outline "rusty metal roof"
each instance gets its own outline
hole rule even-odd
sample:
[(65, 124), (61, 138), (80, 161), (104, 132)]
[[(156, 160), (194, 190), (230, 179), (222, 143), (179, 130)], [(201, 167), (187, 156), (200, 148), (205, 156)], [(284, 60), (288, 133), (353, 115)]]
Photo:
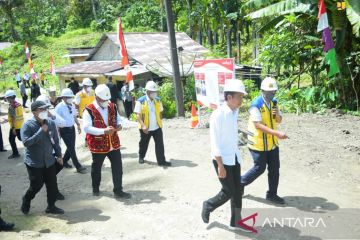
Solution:
[(120, 61), (85, 61), (83, 62), (66, 65), (56, 69), (56, 73), (59, 74), (103, 74), (117, 70), (122, 69)]

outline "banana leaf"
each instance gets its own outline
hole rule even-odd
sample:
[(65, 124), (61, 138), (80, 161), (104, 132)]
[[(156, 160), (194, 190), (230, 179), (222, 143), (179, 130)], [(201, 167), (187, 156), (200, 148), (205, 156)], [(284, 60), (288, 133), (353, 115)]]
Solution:
[(360, 37), (360, 1), (358, 0), (347, 0), (346, 3), (346, 13), (349, 20), (353, 27), (353, 33), (356, 35), (354, 36)]

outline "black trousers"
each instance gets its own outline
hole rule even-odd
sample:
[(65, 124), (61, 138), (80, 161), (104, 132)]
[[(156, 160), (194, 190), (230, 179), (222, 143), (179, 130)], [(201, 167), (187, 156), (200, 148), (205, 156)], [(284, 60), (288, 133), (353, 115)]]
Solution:
[(56, 199), (56, 195), (58, 191), (56, 173), (56, 168), (55, 164), (54, 164), (48, 168), (34, 168), (29, 166), (25, 164), (27, 168), (29, 178), (30, 182), (30, 185), (24, 197), (26, 201), (30, 202), (41, 189), (44, 184), (45, 183), (47, 191), (47, 198), (48, 206), (52, 207), (55, 203)]
[(18, 155), (19, 153), (17, 147), (16, 141), (16, 137), (21, 141), (20, 129), (16, 129), (16, 135), (14, 135), (12, 129), (10, 129), (9, 134), (9, 142), (11, 146), (13, 153), (13, 155)]
[(23, 107), (26, 107), (26, 103), (28, 99), (28, 96), (25, 94), (22, 96), (23, 104), (22, 103)]
[(0, 124), (0, 150), (3, 150), (4, 148), (3, 140), (1, 126)]
[(161, 128), (158, 128), (158, 129), (154, 131), (149, 131), (146, 135), (141, 129), (140, 132), (139, 153), (139, 158), (144, 158), (146, 154), (151, 137), (153, 137), (155, 144), (155, 151), (158, 164), (164, 163), (166, 159), (165, 158), (164, 152), (163, 133)]
[(124, 102), (124, 106), (127, 119), (128, 118), (130, 117), (130, 116), (133, 112), (133, 105), (132, 101), (122, 101)]
[(76, 153), (75, 146), (76, 136), (75, 127), (62, 127), (64, 128), (60, 128), (59, 131), (60, 135), (64, 142), (67, 148), (63, 157), (63, 159), (64, 163), (68, 162), (70, 158), (71, 158), (74, 165), (77, 169), (81, 167), (81, 165), (78, 160)]
[[(211, 212), (225, 203), (231, 198), (231, 213), (230, 226), (236, 226), (236, 222), (241, 219), (242, 199), (243, 192), (243, 188), (240, 183), (241, 169), (239, 164), (236, 159), (236, 164), (233, 166), (224, 165), (226, 172), (226, 177), (222, 179), (219, 177), (220, 184), (221, 182), (222, 187), (219, 193), (215, 196), (211, 198), (206, 201), (208, 209), (207, 210)], [(216, 161), (217, 160), (213, 160), (214, 167), (217, 174), (218, 174), (218, 165)]]
[(93, 189), (98, 190), (99, 190), (101, 179), (101, 169), (104, 161), (107, 156), (110, 161), (112, 173), (113, 184), (114, 186), (113, 191), (114, 193), (118, 193), (122, 192), (122, 173), (123, 175), (122, 166), (122, 159), (120, 149), (116, 150), (114, 150), (107, 153), (92, 153), (92, 158), (93, 160), (91, 168), (92, 185)]

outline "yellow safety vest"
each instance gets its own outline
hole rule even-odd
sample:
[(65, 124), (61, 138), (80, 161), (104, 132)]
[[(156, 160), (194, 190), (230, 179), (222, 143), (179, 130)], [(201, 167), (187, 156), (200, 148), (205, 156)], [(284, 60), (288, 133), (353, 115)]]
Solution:
[[(149, 127), (149, 114), (150, 116), (148, 102), (145, 95), (137, 100), (141, 103), (141, 111), (140, 113), (142, 120), (148, 129)], [(162, 126), (161, 111), (161, 102), (159, 98), (155, 98), (157, 99), (154, 99), (155, 107), (156, 120), (159, 127), (162, 128), (163, 124)], [(141, 130), (141, 126), (139, 123), (139, 127)]]
[(17, 129), (21, 129), (22, 126), (24, 122), (23, 110), (23, 106), (22, 108), (21, 104), (17, 104), (19, 105), (15, 107), (15, 126), (13, 126), (13, 118), (8, 112), (8, 120), (10, 124), (10, 127), (13, 128)]
[[(249, 118), (248, 129), (249, 132), (248, 137), (248, 147), (253, 150), (260, 151), (271, 151), (275, 146), (279, 146), (277, 137), (270, 134), (267, 134), (256, 128), (254, 122)], [(254, 100), (251, 107), (257, 107), (260, 111), (262, 119), (262, 123), (268, 127), (275, 130), (277, 129), (277, 123), (275, 118), (273, 118), (271, 110), (275, 103), (270, 102), (270, 110), (267, 105), (261, 96), (260, 96)]]
[(85, 93), (82, 91), (78, 93), (80, 97), (79, 110), (78, 108), (79, 117), (82, 118), (83, 112), (87, 106), (93, 102), (95, 98), (95, 95), (93, 90), (92, 89), (89, 96)]

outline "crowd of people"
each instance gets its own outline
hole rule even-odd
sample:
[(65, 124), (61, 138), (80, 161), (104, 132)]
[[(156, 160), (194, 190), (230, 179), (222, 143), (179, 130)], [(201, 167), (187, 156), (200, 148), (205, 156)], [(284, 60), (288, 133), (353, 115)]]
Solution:
[[(21, 211), (25, 214), (29, 213), (32, 200), (45, 184), (47, 192), (47, 207), (44, 212), (51, 214), (63, 214), (64, 210), (55, 206), (56, 200), (64, 200), (65, 196), (59, 191), (57, 183), (57, 174), (64, 168), (71, 168), (70, 159), (79, 174), (87, 174), (87, 169), (80, 162), (76, 153), (76, 131), (79, 135), (83, 130), (86, 134), (85, 143), (92, 157), (91, 172), (91, 180), (92, 192), (95, 197), (101, 195), (101, 172), (104, 159), (108, 158), (111, 164), (114, 197), (128, 199), (132, 196), (123, 190), (123, 168), (118, 131), (122, 130), (124, 118), (120, 116), (117, 103), (118, 91), (111, 78), (104, 84), (95, 85), (88, 77), (82, 80), (82, 88), (76, 80), (72, 79), (68, 87), (62, 90), (60, 97), (56, 98), (55, 90), (50, 88), (48, 95), (40, 95), (31, 104), (31, 118), (24, 119), (23, 106), (16, 99), (16, 92), (10, 89), (6, 91), (5, 96), (6, 100), (9, 104), (8, 115), (8, 121), (10, 125), (9, 140), (12, 150), (9, 159), (20, 157), (16, 142), (16, 137), (25, 146), (24, 161), (29, 177), (29, 186), (22, 198)], [(252, 183), (268, 168), (268, 189), (265, 199), (278, 205), (286, 203), (278, 194), (280, 160), (279, 159), (279, 139), (288, 139), (287, 135), (277, 129), (277, 125), (282, 121), (282, 115), (279, 109), (275, 95), (278, 88), (275, 79), (268, 77), (261, 82), (261, 94), (254, 99), (249, 110), (250, 116), (248, 126), (248, 146), (255, 165), (245, 174), (241, 174), (241, 158), (238, 143), (238, 122), (239, 110), (246, 92), (244, 84), (238, 80), (228, 80), (224, 87), (224, 96), (225, 102), (212, 113), (210, 120), (210, 135), (211, 157), (218, 178), (222, 187), (219, 193), (203, 202), (201, 216), (204, 223), (209, 223), (210, 213), (231, 199), (231, 206), (230, 229), (250, 231), (250, 227), (245, 224), (240, 225), (244, 187)], [(158, 85), (153, 81), (147, 81), (144, 95), (135, 101), (134, 111), (138, 123), (140, 136), (138, 156), (139, 164), (144, 164), (149, 142), (152, 136), (154, 140), (156, 159), (159, 166), (171, 166), (171, 162), (166, 161), (162, 129), (163, 125), (162, 118), (163, 106), (158, 95)], [(124, 85), (120, 90), (124, 101), (132, 102), (132, 96), (128, 85)], [(15, 225), (7, 223), (0, 218), (0, 230), (11, 230)], [(0, 136), (0, 151), (5, 152), (1, 133)], [(67, 148), (64, 152), (61, 148), (60, 143), (61, 138)], [(131, 113), (126, 111), (126, 118)], [(54, 107), (54, 111), (48, 110)], [(78, 119), (82, 119), (82, 125)]]
[[(68, 87), (62, 90), (60, 96), (56, 98), (56, 88), (50, 87), (48, 93), (37, 96), (32, 102), (30, 108), (32, 116), (25, 119), (23, 110), (27, 103), (20, 104), (16, 98), (16, 92), (12, 89), (7, 90), (4, 97), (9, 104), (8, 113), (8, 119), (3, 121), (2, 124), (9, 122), (10, 126), (9, 139), (12, 152), (8, 159), (20, 158), (16, 142), (16, 138), (24, 144), (25, 150), (23, 156), (29, 179), (29, 186), (22, 198), (21, 211), (25, 214), (29, 213), (32, 200), (45, 184), (47, 193), (47, 207), (44, 212), (51, 214), (63, 214), (64, 210), (55, 206), (56, 200), (64, 200), (65, 196), (59, 191), (57, 183), (57, 174), (64, 168), (73, 168), (69, 162), (70, 158), (76, 170), (79, 174), (87, 174), (87, 169), (80, 162), (76, 153), (76, 131), (79, 135), (83, 130), (86, 134), (85, 142), (92, 156), (91, 173), (93, 196), (100, 196), (101, 172), (102, 166), (106, 157), (110, 160), (113, 178), (113, 191), (115, 197), (129, 199), (131, 195), (123, 190), (122, 178), (123, 170), (120, 148), (120, 140), (117, 132), (122, 130), (124, 118), (120, 116), (117, 103), (117, 89), (110, 78), (106, 84), (100, 84), (95, 87), (91, 79), (85, 78), (82, 82), (82, 88), (73, 78)], [(144, 164), (144, 159), (151, 136), (154, 138), (156, 149), (156, 157), (159, 166), (171, 166), (171, 163), (165, 160), (161, 113), (163, 109), (162, 103), (157, 96), (158, 86), (154, 81), (148, 81), (145, 88), (147, 92), (136, 103), (135, 110), (139, 124), (140, 135), (139, 150), (139, 163)], [(15, 226), (0, 219), (0, 230), (10, 230)], [(127, 99), (132, 96), (128, 86), (124, 84), (123, 92)], [(0, 127), (0, 152), (7, 152), (4, 146)], [(67, 148), (64, 152), (61, 148), (60, 143), (61, 139)], [(127, 115), (133, 111), (131, 105), (131, 111), (127, 111)], [(81, 127), (79, 119), (83, 119)], [(20, 91), (23, 84), (19, 84)]]

